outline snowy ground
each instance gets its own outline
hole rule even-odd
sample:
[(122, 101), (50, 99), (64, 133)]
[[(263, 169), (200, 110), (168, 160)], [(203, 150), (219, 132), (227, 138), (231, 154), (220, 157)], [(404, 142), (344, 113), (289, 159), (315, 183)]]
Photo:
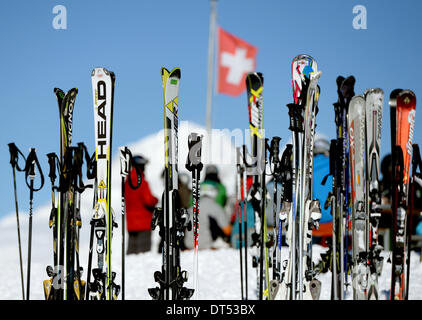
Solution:
[[(199, 298), (206, 300), (240, 299), (239, 254), (237, 250), (229, 248), (214, 250), (200, 250), (199, 255)], [(21, 299), (21, 290), (15, 216), (11, 215), (0, 221), (0, 250), (1, 254), (0, 271), (0, 281), (3, 290), (0, 290), (0, 299)], [(46, 214), (48, 207), (38, 209), (34, 215), (34, 231), (31, 278), (31, 299), (44, 299), (42, 287), (42, 281), (47, 279), (45, 267), (52, 262), (51, 233), (47, 225), (48, 214)], [(161, 255), (157, 253), (157, 234), (154, 234), (154, 250), (145, 254), (130, 255), (126, 257), (126, 299), (150, 299), (146, 288), (155, 286), (153, 275), (154, 271), (159, 270), (161, 265)], [(412, 253), (410, 285), (410, 299), (422, 299), (422, 270), (419, 254)], [(391, 264), (385, 262), (379, 285), (381, 294), (380, 299), (386, 299), (387, 295), (381, 293), (389, 290), (391, 271)], [(187, 286), (192, 288), (193, 251), (186, 251), (181, 254), (182, 269), (189, 271), (190, 277)], [(115, 237), (113, 256), (113, 263), (115, 270), (120, 278), (121, 251), (120, 246), (120, 233), (116, 232)], [(318, 276), (322, 283), (321, 299), (329, 299), (331, 275), (328, 273)], [(27, 232), (27, 223), (21, 215), (22, 223), (21, 227), (23, 239), (24, 277), (26, 282)], [(255, 298), (256, 278), (256, 269), (253, 269), (249, 263), (248, 275), (250, 300)], [(83, 236), (81, 242), (81, 263), (86, 269), (87, 261), (88, 236)], [(314, 257), (318, 256), (324, 248), (314, 245)], [(286, 257), (287, 252), (284, 248), (281, 256)], [(383, 256), (387, 258), (388, 253), (384, 251)], [(119, 277), (116, 283), (120, 283)]]

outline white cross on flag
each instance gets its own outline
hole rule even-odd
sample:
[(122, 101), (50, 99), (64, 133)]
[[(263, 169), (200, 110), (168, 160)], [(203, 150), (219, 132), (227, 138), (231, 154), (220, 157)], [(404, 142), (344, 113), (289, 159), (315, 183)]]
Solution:
[(218, 93), (222, 93), (233, 96), (239, 96), (246, 88), (245, 80), (247, 73), (255, 71), (257, 49), (256, 47), (229, 33), (218, 27), (218, 89)]

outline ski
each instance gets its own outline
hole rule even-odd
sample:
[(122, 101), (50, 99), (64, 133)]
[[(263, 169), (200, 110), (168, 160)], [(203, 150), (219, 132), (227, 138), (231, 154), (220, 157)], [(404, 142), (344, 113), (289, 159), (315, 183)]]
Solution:
[(384, 98), (384, 92), (379, 89), (370, 89), (365, 92), (366, 108), (366, 137), (367, 141), (366, 145), (367, 151), (366, 171), (367, 183), (366, 189), (367, 201), (366, 200), (369, 223), (367, 223), (367, 233), (369, 236), (367, 243), (368, 253), (368, 260), (370, 271), (370, 276), (368, 279), (368, 299), (378, 299), (378, 278), (381, 274), (383, 259), (380, 254), (383, 248), (378, 244), (378, 225), (381, 214), (381, 208), (380, 210), (381, 200), (379, 186), (380, 162), (381, 131), (382, 121), (382, 113)]
[[(253, 174), (253, 183), (247, 199), (253, 206), (255, 221), (255, 231), (252, 235), (252, 247), (255, 252), (252, 258), (252, 266), (257, 269), (257, 295), (259, 300), (263, 299), (264, 292), (264, 262), (266, 266), (266, 271), (268, 270), (266, 243), (265, 198), (265, 154), (266, 152), (263, 127), (263, 73), (255, 72), (247, 74), (246, 82), (249, 117), (249, 125), (251, 136), (251, 149), (252, 163), (248, 165), (252, 176)], [(268, 281), (268, 272), (266, 272), (267, 278)]]
[(365, 167), (366, 142), (365, 109), (366, 105), (365, 98), (361, 95), (356, 95), (351, 99), (347, 116), (348, 126), (350, 172), (352, 219), (352, 254), (353, 268), (352, 272), (353, 294), (354, 300), (367, 300), (367, 294), (369, 273), (367, 256), (368, 250), (368, 242), (367, 224), (369, 220), (367, 216), (365, 194), (366, 184)]
[(316, 120), (316, 116), (318, 112), (318, 102), (320, 89), (317, 84), (322, 72), (318, 71), (316, 63), (313, 58), (313, 71), (309, 73), (309, 79), (305, 76), (308, 82), (304, 110), (304, 128), (302, 149), (300, 185), (301, 189), (299, 220), (299, 248), (300, 252), (299, 277), (299, 300), (305, 299), (309, 300), (319, 298), (321, 284), (319, 280), (315, 279), (315, 273), (313, 269), (312, 258), (312, 230), (318, 227), (321, 216), (320, 204), (318, 199), (313, 199), (312, 180), (313, 182), (313, 154)]
[(418, 144), (413, 144), (412, 167), (412, 172), (410, 184), (409, 195), (409, 222), (407, 225), (407, 241), (406, 246), (407, 250), (406, 255), (406, 264), (407, 268), (406, 273), (406, 282), (407, 284), (404, 297), (406, 301), (409, 299), (410, 273), (410, 266), (411, 246), (412, 232), (413, 228), (412, 224), (414, 217), (414, 211), (413, 213), (414, 206), (416, 189), (415, 188), (415, 183), (422, 187), (422, 160)]
[[(393, 215), (393, 228), (394, 232), (393, 241), (392, 266), (392, 273), (390, 299), (401, 300), (406, 298), (405, 294), (407, 290), (408, 283), (406, 282), (407, 276), (407, 269), (406, 264), (408, 261), (407, 256), (407, 226), (408, 220), (406, 212), (408, 208), (408, 196), (410, 167), (412, 154), (412, 144), (416, 110), (416, 95), (410, 90), (402, 90), (396, 97), (395, 115), (390, 116), (396, 120), (396, 127), (391, 129), (394, 133), (395, 139), (395, 143), (392, 147), (393, 175), (393, 187), (392, 191), (393, 199), (392, 203)], [(394, 108), (390, 108), (390, 112), (394, 112)]]
[[(285, 261), (282, 266), (281, 261), (282, 233), (283, 224), (286, 225), (288, 217), (292, 218), (291, 211), (293, 182), (292, 179), (293, 173), (292, 164), (293, 148), (292, 144), (287, 144), (282, 154), (279, 166), (280, 177), (279, 178), (282, 185), (281, 204), (280, 208), (277, 207), (278, 215), (278, 220), (276, 244), (276, 270), (279, 274), (279, 278), (273, 279), (270, 283), (270, 300), (285, 300), (291, 298), (288, 296), (289, 288), (286, 280), (289, 278), (289, 273), (291, 269), (289, 267), (289, 259)], [(286, 242), (289, 243), (291, 238), (291, 232), (292, 228), (289, 228), (285, 236)]]

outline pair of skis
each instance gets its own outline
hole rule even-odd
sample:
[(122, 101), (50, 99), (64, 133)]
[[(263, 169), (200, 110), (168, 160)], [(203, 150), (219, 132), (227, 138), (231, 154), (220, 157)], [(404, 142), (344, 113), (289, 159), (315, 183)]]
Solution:
[[(73, 125), (73, 112), (78, 91), (75, 87), (66, 93), (59, 88), (55, 88), (54, 92), (58, 100), (60, 123), (60, 157), (53, 153), (47, 155), (50, 169), (49, 173), (52, 189), (52, 207), (49, 220), (49, 226), (53, 231), (53, 266), (47, 266), (46, 271), (50, 279), (43, 281), (45, 300), (80, 300), (84, 298), (85, 283), (82, 279), (82, 268), (79, 261), (79, 235), (82, 224), (80, 213), (80, 200), (81, 194), (86, 188), (82, 181), (82, 168), (84, 153), (88, 168), (90, 159), (83, 143), (79, 143), (77, 147), (72, 147)], [(57, 169), (59, 176), (59, 185), (55, 186), (56, 174)], [(55, 195), (56, 191), (60, 195), (57, 205)]]
[(282, 207), (283, 220), (287, 230), (286, 239), (289, 249), (289, 258), (284, 264), (279, 291), (276, 295), (278, 299), (315, 299), (319, 299), (321, 284), (316, 278), (316, 274), (312, 260), (312, 230), (318, 227), (321, 212), (319, 201), (313, 198), (312, 186), (313, 170), (313, 152), (317, 112), (320, 89), (317, 83), (321, 74), (315, 60), (308, 55), (298, 55), (292, 61), (292, 79), (294, 103), (288, 105), (293, 145), (284, 151), (292, 153), (283, 155), (284, 161), (288, 161), (288, 156), (291, 155), (291, 170), (292, 174), (291, 181), (291, 203), (290, 196), (285, 196)]
[(348, 275), (350, 260), (348, 252), (349, 242), (349, 221), (350, 217), (349, 206), (350, 191), (349, 186), (349, 146), (347, 124), (347, 117), (350, 101), (354, 95), (354, 89), (355, 79), (352, 75), (346, 78), (339, 76), (336, 81), (337, 85), (338, 101), (334, 103), (334, 107), (336, 128), (336, 139), (331, 141), (330, 152), (330, 173), (333, 178), (333, 191), (326, 203), (326, 207), (330, 205), (333, 219), (333, 234), (331, 246), (332, 260), (332, 286), (331, 297), (335, 300), (343, 300), (345, 296), (345, 286), (348, 286)]
[(257, 271), (257, 293), (258, 299), (268, 298), (269, 280), (269, 270), (267, 232), (266, 213), (266, 188), (265, 184), (266, 150), (266, 141), (264, 136), (263, 117), (263, 74), (258, 72), (248, 73), (246, 79), (249, 119), (249, 126), (251, 137), (251, 163), (247, 163), (247, 156), (244, 152), (243, 156), (244, 162), (249, 174), (253, 176), (253, 182), (247, 197), (247, 201), (251, 203), (254, 211), (255, 225), (255, 230), (252, 234), (252, 265)]
[(364, 95), (356, 95), (351, 98), (347, 116), (349, 151), (351, 198), (352, 222), (352, 275), (353, 297), (356, 300), (378, 299), (378, 278), (382, 272), (383, 258), (380, 254), (383, 248), (378, 241), (378, 225), (381, 212), (380, 206), (381, 202), (379, 183), (380, 163), (380, 153), (382, 114), (384, 95), (383, 91), (379, 88), (366, 90)]
[[(162, 242), (162, 264), (161, 271), (154, 272), (154, 278), (159, 286), (147, 289), (150, 295), (154, 300), (186, 300), (191, 298), (194, 293), (194, 289), (189, 289), (183, 286), (187, 279), (187, 272), (182, 270), (180, 264), (180, 246), (186, 229), (191, 230), (192, 224), (188, 217), (187, 211), (182, 208), (178, 187), (178, 130), (179, 88), (181, 76), (180, 68), (174, 68), (171, 72), (163, 67), (161, 73), (164, 97), (164, 129), (165, 163), (164, 176), (165, 188), (162, 198), (162, 208), (155, 209), (151, 225), (153, 230), (159, 225)], [(193, 145), (200, 146), (200, 137), (192, 134), (189, 141), (190, 150), (188, 158), (187, 168), (193, 172), (194, 211), (194, 246), (195, 250), (194, 257), (196, 265), (193, 267), (197, 269), (198, 234), (199, 196), (199, 172), (201, 167), (200, 162), (200, 151)], [(197, 277), (193, 282), (197, 287)]]

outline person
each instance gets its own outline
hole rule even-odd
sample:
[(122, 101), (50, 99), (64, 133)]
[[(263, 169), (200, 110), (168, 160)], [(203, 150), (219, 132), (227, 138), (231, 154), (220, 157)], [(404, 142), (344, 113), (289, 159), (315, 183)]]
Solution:
[(211, 164), (206, 167), (204, 180), (201, 184), (201, 190), (205, 192), (208, 187), (212, 187), (210, 193), (213, 193), (212, 189), (216, 188), (215, 201), (223, 208), (225, 208), (227, 201), (226, 189), (225, 187), (221, 182), (219, 175), (217, 166)]
[(188, 174), (184, 172), (180, 172), (178, 176), (178, 189), (180, 197), (181, 207), (187, 209), (191, 206), (192, 206), (192, 200), (191, 198), (192, 192), (189, 186), (190, 178)]
[(313, 199), (319, 199), (320, 201), (322, 215), (320, 220), (318, 229), (313, 229), (313, 243), (317, 243), (327, 248), (328, 242), (332, 236), (332, 222), (331, 207), (325, 207), (324, 205), (329, 193), (332, 191), (332, 180), (330, 177), (323, 186), (321, 182), (329, 171), (329, 156), (330, 142), (323, 137), (317, 136), (315, 141), (314, 150), (313, 179)]
[(153, 212), (158, 200), (151, 192), (147, 181), (144, 174), (145, 166), (148, 162), (143, 156), (139, 155), (133, 157), (134, 163), (129, 177), (132, 182), (136, 183), (137, 175), (136, 169), (140, 170), (142, 178), (142, 182), (139, 188), (134, 190), (130, 187), (128, 179), (125, 183), (125, 198), (126, 214), (127, 230), (129, 234), (129, 239), (128, 243), (127, 254), (134, 254), (144, 252), (151, 250), (151, 223)]
[[(201, 190), (200, 199), (199, 226), (199, 249), (213, 249), (228, 246), (227, 241), (228, 242), (231, 232), (232, 226), (230, 222), (230, 217), (227, 216), (220, 204), (215, 201), (218, 193), (218, 187), (212, 184), (208, 184), (205, 190)], [(189, 249), (193, 249), (193, 232), (185, 232), (185, 247)], [(192, 207), (189, 210), (190, 215), (192, 215)]]
[[(392, 157), (390, 153), (384, 156), (381, 162), (381, 170), (382, 178), (380, 182), (380, 188), (382, 203), (388, 205), (392, 206), (392, 186), (393, 182), (392, 163)], [(412, 189), (412, 183), (414, 183), (413, 214), (411, 219), (408, 218), (408, 222), (410, 225), (412, 234), (422, 235), (422, 218), (419, 213), (422, 207), (422, 188), (418, 183), (410, 181), (408, 189), (409, 195), (409, 202), (410, 200), (410, 193)], [(379, 224), (379, 228), (392, 228), (392, 210), (386, 210), (387, 214), (382, 214)]]
[[(239, 203), (237, 198), (236, 200), (231, 218), (231, 223), (233, 227), (231, 237), (231, 247), (238, 249), (239, 247), (239, 230), (238, 226), (239, 220), (239, 209), (241, 210), (242, 226), (241, 224), (242, 239), (243, 243), (245, 241), (244, 236), (244, 224), (245, 214), (243, 205), (243, 201)], [(246, 202), (247, 236), (247, 243), (250, 247), (252, 243), (252, 235), (255, 231), (255, 214), (252, 205), (253, 204), (249, 201)], [(253, 180), (253, 176), (248, 176), (246, 186), (246, 197), (250, 190)], [(243, 184), (242, 182), (240, 191), (241, 193), (241, 199), (243, 200)]]

